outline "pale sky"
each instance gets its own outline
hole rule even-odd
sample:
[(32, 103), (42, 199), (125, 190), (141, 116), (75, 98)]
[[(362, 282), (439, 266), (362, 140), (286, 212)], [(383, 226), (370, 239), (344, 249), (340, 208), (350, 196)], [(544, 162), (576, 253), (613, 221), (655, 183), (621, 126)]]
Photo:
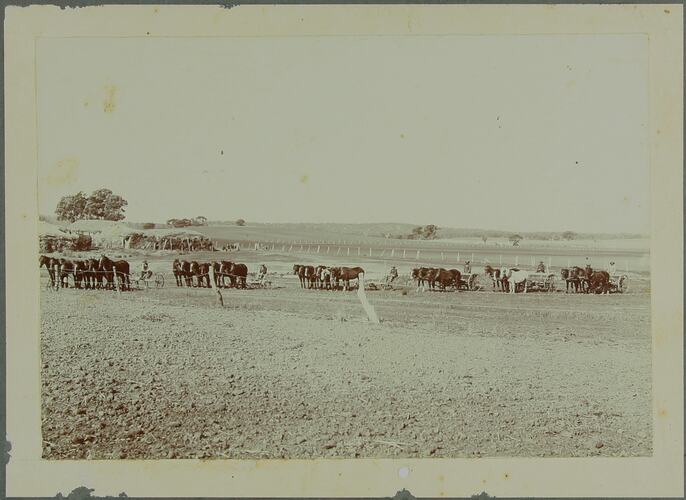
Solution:
[(270, 222), (395, 222), (523, 231), (649, 232), (648, 75), (647, 39), (641, 35), (545, 35), (537, 36), (419, 36), (239, 38), (91, 38), (42, 39), (38, 41), (39, 210), (51, 215), (61, 196), (106, 187), (128, 200), (127, 221), (155, 221), (203, 215), (210, 219)]

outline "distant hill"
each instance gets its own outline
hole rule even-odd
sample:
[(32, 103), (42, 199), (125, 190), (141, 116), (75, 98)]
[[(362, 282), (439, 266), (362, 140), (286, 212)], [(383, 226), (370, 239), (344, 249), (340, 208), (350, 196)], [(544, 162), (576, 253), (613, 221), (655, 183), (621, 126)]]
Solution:
[[(247, 226), (263, 228), (270, 227), (275, 230), (293, 233), (300, 231), (308, 234), (313, 232), (332, 233), (351, 236), (380, 237), (396, 237), (400, 235), (409, 235), (417, 225), (405, 223), (252, 223), (248, 222)], [(560, 239), (563, 232), (531, 232), (492, 230), (487, 229), (439, 227), (437, 236), (441, 239), (460, 238), (479, 238), (485, 235), (489, 238), (507, 238), (514, 234), (519, 234), (525, 239), (539, 239), (543, 240)], [(647, 238), (647, 235), (624, 233), (576, 233), (575, 239), (634, 239)], [(234, 221), (210, 221), (208, 225), (235, 225)]]
[[(261, 232), (267, 229), (276, 233), (284, 233), (290, 235), (301, 233), (305, 235), (321, 234), (354, 237), (394, 238), (403, 235), (409, 235), (417, 225), (405, 223), (302, 223), (257, 223), (248, 221), (242, 232), (251, 233), (250, 228)], [(489, 238), (507, 238), (514, 234), (520, 234), (524, 239), (549, 240), (557, 240), (561, 238), (562, 232), (524, 232), (495, 230), (472, 228), (440, 227), (436, 236), (440, 239), (463, 238), (480, 238), (484, 235)], [(575, 239), (591, 240), (616, 239), (632, 239), (649, 238), (647, 235), (624, 233), (613, 234), (609, 233), (576, 233)], [(222, 226), (237, 227), (234, 220), (229, 221), (208, 221), (208, 226)], [(59, 224), (55, 216), (40, 216), (40, 220), (55, 224)], [(142, 227), (142, 222), (126, 222), (129, 226), (135, 228)], [(159, 228), (167, 227), (164, 222), (157, 222), (154, 227)]]

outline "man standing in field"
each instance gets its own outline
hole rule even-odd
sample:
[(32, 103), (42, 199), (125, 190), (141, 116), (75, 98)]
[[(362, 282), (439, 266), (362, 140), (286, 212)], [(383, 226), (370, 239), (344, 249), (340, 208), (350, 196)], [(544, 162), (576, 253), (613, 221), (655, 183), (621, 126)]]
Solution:
[(616, 268), (616, 266), (614, 261), (611, 261), (609, 265), (608, 271), (610, 275), (611, 276), (615, 275), (617, 271)]
[(267, 272), (267, 268), (265, 264), (261, 264), (259, 268), (258, 274), (257, 276), (258, 282), (263, 286), (264, 282)]
[(392, 267), (389, 273), (388, 280), (388, 284), (391, 284), (398, 276), (398, 272), (395, 266), (392, 266)]
[(471, 263), (469, 260), (465, 262), (464, 269), (464, 273), (468, 275), (471, 275)]

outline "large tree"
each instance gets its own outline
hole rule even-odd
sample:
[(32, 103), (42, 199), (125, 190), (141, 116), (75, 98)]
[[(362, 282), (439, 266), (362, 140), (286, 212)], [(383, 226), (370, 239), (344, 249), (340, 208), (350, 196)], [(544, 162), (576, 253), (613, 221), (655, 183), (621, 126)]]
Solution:
[(128, 204), (121, 196), (114, 194), (110, 189), (100, 189), (93, 192), (90, 196), (86, 197), (83, 192), (79, 192), (74, 195), (62, 197), (55, 210), (58, 220), (66, 220), (72, 222), (82, 219), (93, 219), (119, 221), (125, 218), (124, 209)]

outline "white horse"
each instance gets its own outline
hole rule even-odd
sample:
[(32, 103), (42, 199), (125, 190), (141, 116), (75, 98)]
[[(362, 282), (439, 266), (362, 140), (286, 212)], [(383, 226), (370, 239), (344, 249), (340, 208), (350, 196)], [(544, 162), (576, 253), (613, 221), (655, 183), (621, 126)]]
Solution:
[(501, 268), (501, 279), (506, 279), (510, 288), (510, 293), (516, 293), (516, 286), (519, 284), (523, 284), (525, 294), (527, 291), (527, 282), (529, 274), (526, 270), (514, 270), (505, 268)]

